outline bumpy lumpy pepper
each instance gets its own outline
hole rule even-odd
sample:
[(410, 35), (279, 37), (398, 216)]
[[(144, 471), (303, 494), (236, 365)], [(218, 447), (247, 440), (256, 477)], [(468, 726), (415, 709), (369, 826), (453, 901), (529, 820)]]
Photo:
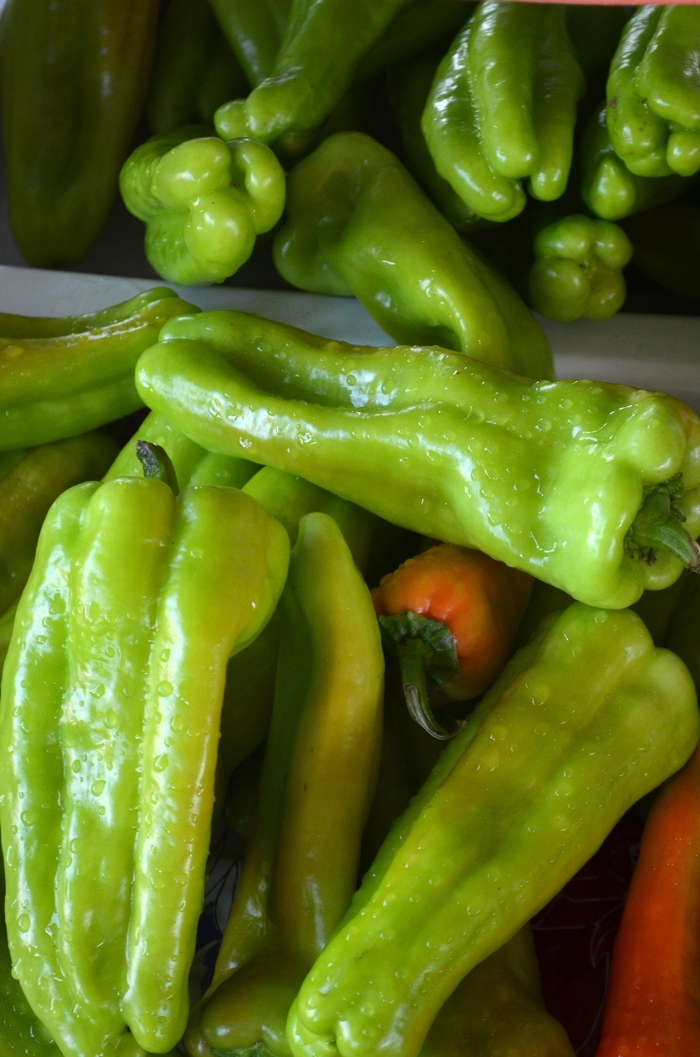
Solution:
[(286, 1017), (298, 986), (349, 905), (357, 880), (361, 838), (376, 780), (381, 734), (383, 666), (380, 640), (369, 593), (334, 520), (320, 512), (303, 517), (282, 602), (283, 625), (273, 717), (248, 849), (210, 994), (194, 1014), (185, 1043), (190, 1054), (237, 1053), (255, 1047), (280, 1056), (290, 1053), (285, 1038)]
[(507, 281), (457, 235), (391, 152), (363, 133), (347, 132), (332, 136), (293, 170), (288, 182), (287, 221), (276, 237), (274, 246), (275, 264), (284, 278), (303, 289), (332, 294), (354, 294), (387, 332), (404, 343), (434, 343), (463, 352), (478, 359), (533, 377), (552, 377), (553, 367), (548, 342), (536, 321)]
[(198, 310), (176, 296), (169, 288), (156, 288), (122, 303), (89, 315), (59, 318), (40, 318), (0, 314), (0, 450), (16, 450), (81, 434), (137, 410), (142, 405), (134, 387), (133, 372), (140, 353), (154, 341), (165, 321), (175, 315), (190, 314)]
[(147, 90), (159, 6), (157, 0), (13, 0), (7, 7), (3, 36), (2, 89), (3, 140), (7, 164), (9, 218), (14, 237), (25, 258), (37, 267), (77, 264), (99, 234), (117, 195), (118, 172), (129, 150)]
[(167, 7), (159, 26), (153, 69), (145, 113), (151, 132), (157, 134), (195, 123), (211, 124), (215, 110), (229, 99), (246, 91), (247, 85), (244, 75), (217, 23), (208, 0), (173, 0)]
[(640, 7), (626, 25), (611, 65), (607, 86), (607, 124), (613, 148), (631, 172), (641, 176), (660, 177), (673, 173), (690, 176), (700, 171), (700, 10), (695, 6), (672, 5), (666, 6), (645, 5)]
[(252, 253), (257, 235), (270, 230), (281, 216), (285, 195), (284, 173), (274, 154), (262, 144), (248, 138), (226, 143), (196, 126), (189, 126), (152, 138), (136, 149), (123, 166), (120, 176), (120, 189), (127, 209), (146, 223), (145, 250), (147, 258), (159, 275), (179, 284), (196, 284), (220, 282), (237, 271)]
[(532, 196), (552, 201), (564, 192), (572, 159), (576, 103), (583, 90), (583, 79), (566, 26), (564, 6), (514, 3), (488, 2), (480, 4), (439, 65), (422, 119), (423, 133), (438, 172), (475, 214), (498, 222), (510, 220), (522, 210), (526, 202), (521, 180), (526, 179)]
[(670, 652), (656, 648), (640, 619), (629, 611), (615, 613), (575, 604), (517, 655), (442, 755), (420, 793), (392, 829), (345, 917), (303, 983), (290, 1013), (286, 1034), (294, 1055), (387, 1053), (416, 1057), (441, 1006), (468, 972), (511, 938), (591, 855), (627, 808), (686, 762), (700, 736), (700, 721), (694, 688), (684, 665)]
[(459, 355), (432, 348), (356, 348), (238, 312), (219, 312), (175, 320), (162, 329), (160, 342), (144, 354), (137, 367), (137, 385), (148, 406), (167, 413), (181, 430), (211, 451), (240, 455), (299, 475), (397, 524), (443, 541), (473, 547), (560, 587), (583, 602), (615, 608), (629, 606), (647, 588), (664, 588), (679, 577), (684, 562), (695, 562), (692, 536), (700, 531), (700, 422), (693, 412), (671, 397), (609, 384), (581, 381), (529, 382)]
[(528, 278), (530, 301), (533, 308), (548, 318), (565, 321), (581, 317), (600, 320), (608, 318), (622, 306), (627, 295), (622, 270), (632, 258), (632, 244), (622, 228), (609, 221), (590, 218), (580, 214), (572, 214), (548, 226), (538, 233), (533, 244), (535, 261)]
[(232, 488), (190, 486), (177, 496), (161, 479), (120, 478), (101, 485), (86, 482), (62, 494), (46, 517), (31, 577), (18, 607), (13, 638), (5, 663), (0, 736), (7, 764), (1, 777), (8, 930), (14, 970), (32, 1007), (66, 1055), (163, 1053), (178, 1042), (188, 1017), (187, 983), (203, 896), (220, 713), (228, 657), (254, 640), (272, 614), (286, 575), (289, 547), (287, 533), (251, 498)]

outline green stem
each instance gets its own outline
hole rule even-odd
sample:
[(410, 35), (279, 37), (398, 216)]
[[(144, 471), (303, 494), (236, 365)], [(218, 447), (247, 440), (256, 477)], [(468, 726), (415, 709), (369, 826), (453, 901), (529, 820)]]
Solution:
[(136, 453), (143, 469), (144, 477), (163, 481), (177, 495), (179, 491), (176, 473), (172, 462), (164, 449), (160, 446), (147, 441), (137, 440), (136, 445)]
[(691, 572), (700, 573), (700, 547), (683, 526), (685, 516), (681, 503), (683, 492), (682, 479), (679, 475), (650, 489), (629, 531), (626, 543), (626, 550), (631, 556), (652, 563), (657, 549), (666, 550), (678, 557)]
[(455, 723), (453, 729), (447, 730), (436, 721), (430, 705), (426, 680), (426, 671), (432, 659), (432, 648), (419, 638), (404, 638), (395, 645), (395, 654), (398, 661), (405, 700), (412, 719), (431, 735), (440, 740), (448, 740), (455, 736), (461, 728), (462, 723)]

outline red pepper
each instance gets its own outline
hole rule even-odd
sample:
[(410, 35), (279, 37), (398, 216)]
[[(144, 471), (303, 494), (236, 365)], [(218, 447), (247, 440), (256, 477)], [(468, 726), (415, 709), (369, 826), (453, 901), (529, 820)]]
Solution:
[(429, 690), (439, 689), (451, 700), (466, 700), (478, 696), (492, 684), (510, 656), (518, 626), (528, 602), (533, 582), (530, 576), (493, 559), (479, 551), (447, 544), (440, 544), (403, 563), (397, 570), (384, 577), (372, 593), (385, 645), (398, 661), (406, 702), (413, 717), (435, 737), (448, 738), (457, 731), (446, 732), (435, 722), (428, 699)]
[(613, 952), (601, 1043), (596, 1057), (695, 1057), (700, 1054), (700, 748), (687, 764), (660, 793), (651, 810), (642, 838), (639, 860), (633, 876)]

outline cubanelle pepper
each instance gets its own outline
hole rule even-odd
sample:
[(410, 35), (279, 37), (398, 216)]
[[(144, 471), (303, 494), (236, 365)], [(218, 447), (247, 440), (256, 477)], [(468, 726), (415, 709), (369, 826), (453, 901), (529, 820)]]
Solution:
[(700, 720), (694, 688), (686, 668), (672, 653), (656, 648), (640, 619), (630, 611), (612, 612), (574, 604), (516, 655), (439, 760), (419, 794), (392, 829), (353, 900), (351, 908), (301, 986), (288, 1020), (287, 1037), (294, 1056), (384, 1054), (417, 1057), (440, 1008), (464, 977), (517, 932), (589, 858), (629, 806), (681, 767), (698, 743)]
[(354, 294), (388, 334), (403, 342), (428, 344), (434, 343), (531, 377), (553, 377), (552, 353), (541, 329), (515, 291), (474, 249), (462, 240), (422, 192), (395, 156), (366, 134), (349, 132), (331, 136), (311, 155), (296, 166), (288, 179), (286, 222), (275, 237), (274, 254), (277, 269), (287, 281), (303, 289), (330, 294)]
[(81, 434), (131, 413), (142, 406), (134, 386), (133, 371), (140, 354), (155, 340), (163, 324), (173, 316), (193, 313), (199, 310), (177, 297), (171, 289), (161, 287), (152, 289), (127, 301), (91, 314), (61, 318), (0, 315), (0, 451), (21, 449)]
[(299, 475), (401, 526), (442, 541), (475, 548), (567, 591), (578, 600), (617, 609), (633, 604), (645, 588), (660, 589), (677, 579), (684, 564), (697, 564), (694, 538), (700, 529), (700, 420), (674, 398), (616, 385), (583, 381), (530, 382), (463, 356), (434, 348), (398, 347), (384, 349), (353, 347), (242, 313), (214, 312), (172, 321), (162, 329), (159, 343), (144, 353), (137, 367), (137, 385), (146, 404), (168, 415), (183, 432), (209, 450), (246, 457)]
[[(58, 498), (44, 523), (30, 580), (19, 604), (4, 671), (0, 740), (7, 764), (1, 774), (3, 848), (6, 862), (8, 935), (14, 971), (35, 1013), (46, 1025), (66, 1057), (167, 1051), (182, 1037), (188, 1015), (188, 979), (203, 896), (213, 798), (217, 739), (228, 657), (254, 640), (272, 615), (286, 576), (289, 551), (288, 534), (252, 498), (233, 488), (191, 486), (178, 495), (156, 476), (77, 485)], [(155, 457), (153, 473), (175, 480), (171, 464)]]

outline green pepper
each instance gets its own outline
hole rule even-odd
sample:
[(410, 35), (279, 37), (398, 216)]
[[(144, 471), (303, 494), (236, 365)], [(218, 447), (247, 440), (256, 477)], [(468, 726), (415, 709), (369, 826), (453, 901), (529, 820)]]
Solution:
[(629, 8), (617, 5), (568, 4), (566, 8), (566, 25), (573, 44), (577, 59), (584, 75), (586, 87), (585, 94), (579, 102), (578, 111), (579, 121), (586, 121), (594, 110), (598, 109), (601, 100), (605, 95), (605, 88), (611, 62), (616, 50), (622, 30), (629, 18)]
[(82, 0), (11, 0), (5, 11), (1, 83), (3, 136), (6, 159), (9, 220), (15, 240), (28, 262), (41, 268), (77, 264), (98, 236), (116, 199), (119, 168), (127, 155), (145, 98), (156, 30), (159, 1)]
[(610, 318), (622, 305), (627, 295), (622, 270), (632, 257), (632, 245), (622, 228), (609, 221), (590, 218), (580, 214), (572, 214), (539, 231), (533, 245), (535, 261), (529, 275), (530, 305), (547, 318), (564, 321), (581, 317), (599, 320)]
[(646, 5), (639, 8), (626, 25), (611, 65), (607, 86), (607, 125), (613, 149), (633, 174), (648, 177), (662, 177), (674, 173), (688, 177), (700, 171), (700, 13), (695, 6), (671, 5), (664, 7)]
[(207, 0), (171, 0), (159, 25), (153, 70), (145, 113), (152, 133), (158, 134), (186, 125), (198, 123), (211, 124), (215, 110), (232, 97), (247, 93), (247, 81), (219, 27)]
[(235, 100), (221, 107), (215, 115), (215, 125), (220, 136), (226, 140), (249, 136), (266, 144), (272, 144), (285, 137), (287, 147), (293, 149), (295, 139), (302, 148), (308, 143), (308, 135), (321, 126), (351, 86), (359, 63), (387, 28), (396, 14), (407, 4), (407, 0), (355, 0), (351, 5), (344, 0), (292, 0), (289, 22), (272, 69), (245, 100)]
[(606, 109), (604, 105), (589, 120), (581, 140), (582, 181), (581, 192), (584, 202), (599, 217), (610, 220), (618, 220), (633, 214), (641, 212), (679, 196), (696, 182), (695, 178), (673, 174), (658, 178), (633, 174), (616, 153), (611, 143), (606, 122)]
[[(370, 596), (335, 521), (323, 513), (313, 513), (302, 519), (281, 604), (283, 626), (273, 716), (251, 835), (238, 890), (209, 993), (190, 1023), (185, 1043), (190, 1054), (241, 1052), (253, 1047), (281, 1056), (289, 1052), (285, 1039), (285, 1020), (298, 986), (347, 909), (356, 886), (361, 839), (376, 780), (381, 733), (383, 669), (381, 644)], [(261, 873), (261, 858), (268, 868)]]
[(251, 86), (256, 86), (271, 73), (286, 29), (292, 0), (209, 0), (218, 21)]
[(389, 71), (390, 103), (394, 120), (399, 129), (405, 162), (410, 172), (453, 227), (459, 231), (468, 231), (481, 223), (481, 219), (467, 206), (448, 182), (438, 173), (421, 129), (421, 119), (434, 77), (442, 55), (440, 49), (423, 53), (409, 62)]
[(324, 293), (355, 294), (381, 326), (397, 340), (441, 345), (532, 377), (552, 377), (553, 365), (547, 339), (525, 306), (503, 278), (462, 241), (422, 193), (395, 156), (367, 135), (348, 131), (328, 138), (315, 152), (295, 167), (288, 180), (287, 223), (277, 234), (274, 245), (275, 265), (286, 280), (301, 288)]
[(378, 73), (399, 63), (406, 62), (443, 39), (447, 35), (451, 36), (461, 26), (466, 14), (475, 6), (463, 0), (413, 0), (400, 9), (379, 39), (360, 62), (356, 72), (356, 80), (361, 81), (372, 77)]
[(572, 160), (576, 104), (584, 89), (583, 77), (566, 27), (564, 6), (490, 2), (481, 3), (454, 42), (439, 66), (423, 115), (422, 130), (437, 170), (474, 214), (500, 223), (511, 219), (523, 209), (526, 200), (521, 181), (527, 178), (531, 195), (546, 201), (558, 198), (565, 189)]
[(272, 151), (262, 144), (248, 138), (226, 143), (197, 126), (188, 126), (152, 138), (137, 148), (126, 161), (120, 174), (120, 188), (124, 202), (129, 211), (146, 223), (145, 252), (150, 264), (162, 277), (183, 285), (220, 282), (237, 271), (252, 253), (257, 235), (270, 230), (282, 214), (285, 196), (284, 172)]
[(140, 353), (155, 340), (164, 322), (175, 315), (190, 314), (199, 310), (180, 299), (169, 288), (155, 288), (118, 305), (84, 316), (60, 318), (39, 318), (0, 314), (0, 450), (14, 450), (78, 435), (128, 414), (142, 406), (134, 386), (133, 372)]
[(28, 578), (34, 558), (34, 552), (44, 518), (54, 500), (66, 489), (82, 481), (99, 478), (115, 456), (115, 444), (102, 433), (92, 433), (27, 450), (0, 454), (0, 613), (4, 612), (19, 596)]
[(243, 456), (297, 474), (399, 525), (439, 540), (475, 548), (563, 589), (581, 601), (618, 609), (632, 604), (645, 588), (660, 589), (677, 580), (684, 563), (695, 563), (693, 536), (700, 532), (700, 422), (695, 414), (671, 397), (610, 384), (582, 381), (532, 382), (441, 349), (353, 347), (241, 313), (220, 311), (172, 321), (163, 328), (159, 343), (144, 353), (137, 368), (137, 384), (144, 400), (208, 450)]
[(285, 579), (289, 549), (287, 533), (252, 498), (232, 488), (192, 486), (177, 496), (159, 479), (120, 478), (103, 484), (82, 484), (62, 494), (46, 517), (31, 578), (20, 602), (5, 666), (0, 738), (7, 763), (0, 778), (3, 844), (7, 871), (7, 920), (14, 970), (31, 1005), (66, 1055), (165, 1052), (180, 1039), (188, 1014), (187, 982), (204, 891), (220, 713), (228, 656), (253, 642), (272, 614)]
[(290, 1013), (287, 1034), (294, 1057), (336, 1053), (417, 1055), (440, 1008), (467, 973), (507, 941), (581, 868), (630, 805), (680, 768), (693, 751), (700, 734), (700, 715), (692, 682), (685, 666), (671, 652), (656, 649), (642, 621), (630, 611), (612, 612), (574, 604), (517, 655), (445, 751), (421, 791), (392, 830), (342, 922), (303, 983)]
[(627, 219), (623, 226), (633, 245), (635, 264), (640, 270), (664, 288), (679, 296), (687, 298), (696, 302), (700, 301), (700, 205), (684, 199), (666, 203), (648, 211)]

